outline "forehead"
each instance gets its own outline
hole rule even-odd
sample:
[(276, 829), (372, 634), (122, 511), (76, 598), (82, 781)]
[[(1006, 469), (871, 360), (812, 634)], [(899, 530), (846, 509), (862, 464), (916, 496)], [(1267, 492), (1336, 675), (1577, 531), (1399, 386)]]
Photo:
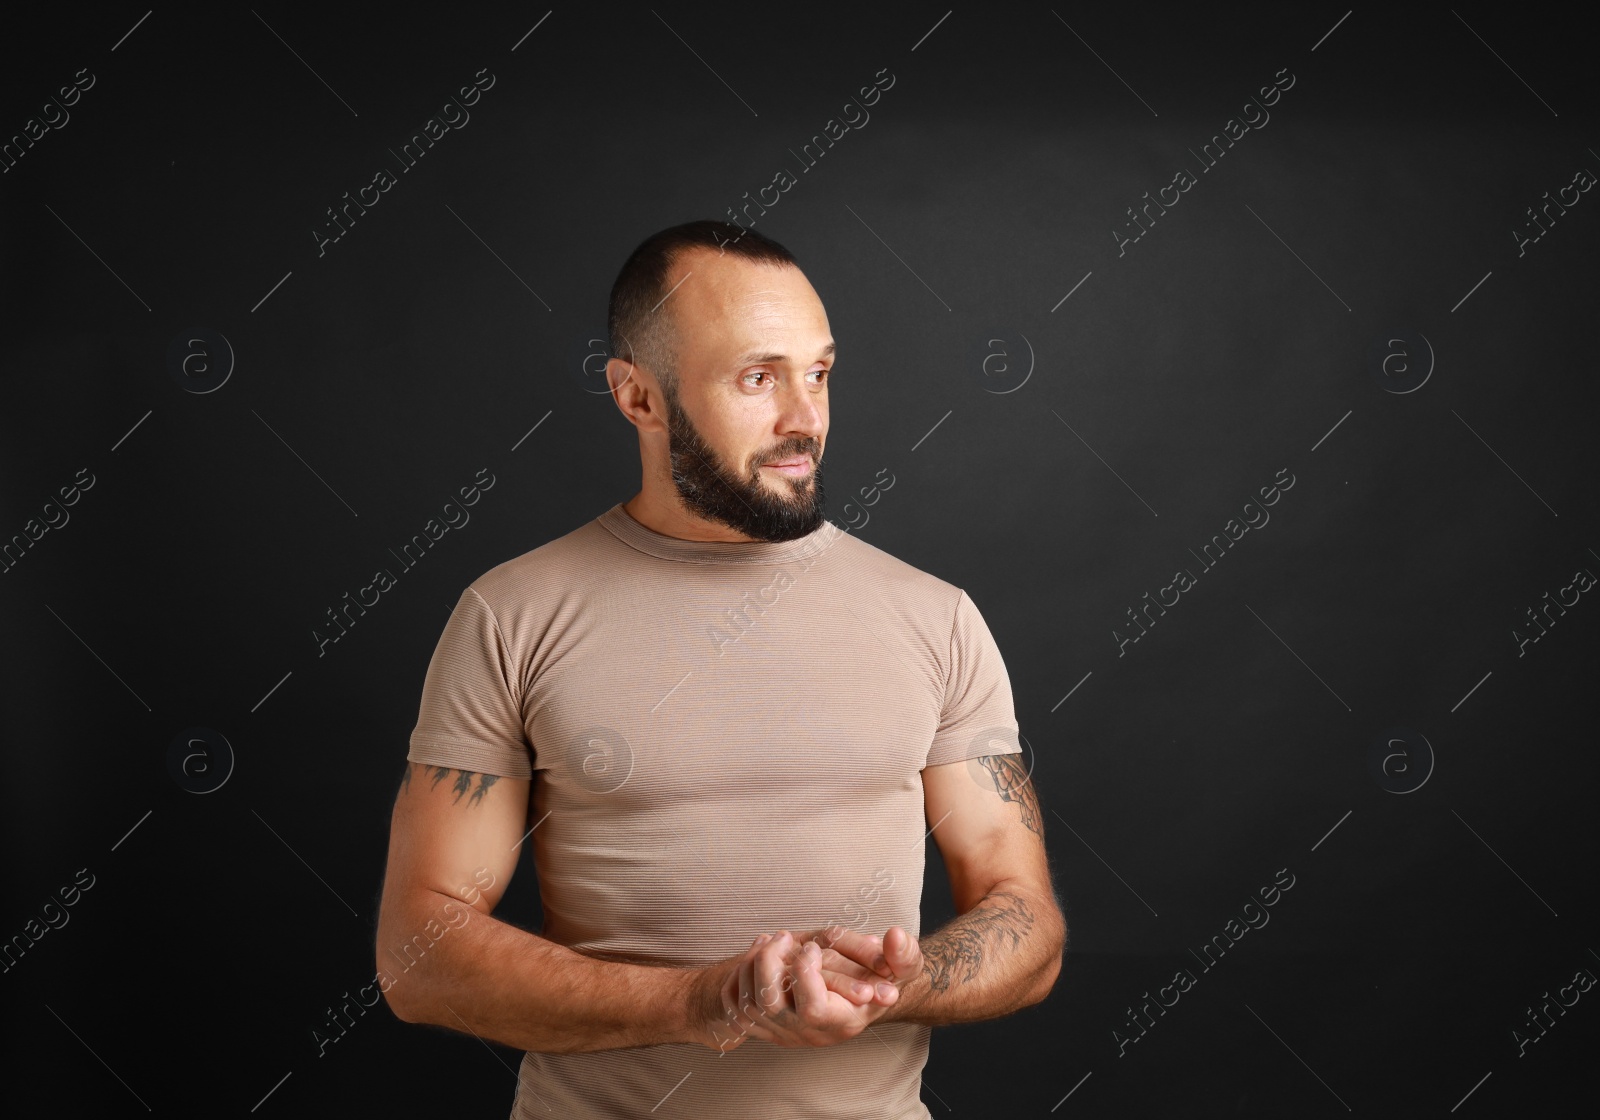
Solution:
[(770, 335), (775, 332), (827, 332), (826, 316), (820, 300), (801, 270), (793, 265), (755, 261), (725, 253), (698, 249), (679, 254), (668, 273), (669, 284), (678, 285), (669, 299), (675, 302), (674, 315), (688, 337), (721, 336), (725, 341)]

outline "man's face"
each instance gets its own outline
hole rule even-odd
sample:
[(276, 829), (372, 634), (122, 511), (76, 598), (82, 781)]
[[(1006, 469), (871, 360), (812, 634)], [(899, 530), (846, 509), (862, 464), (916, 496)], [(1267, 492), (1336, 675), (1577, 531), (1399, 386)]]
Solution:
[[(682, 503), (691, 512), (759, 540), (789, 541), (812, 532), (825, 520), (821, 461), (828, 425), (827, 384), (835, 347), (821, 302), (799, 268), (760, 263), (707, 249), (680, 253), (669, 272), (669, 282), (679, 285), (668, 298), (677, 334), (677, 391), (666, 395), (672, 479)], [(798, 469), (781, 469), (770, 464), (798, 459)]]

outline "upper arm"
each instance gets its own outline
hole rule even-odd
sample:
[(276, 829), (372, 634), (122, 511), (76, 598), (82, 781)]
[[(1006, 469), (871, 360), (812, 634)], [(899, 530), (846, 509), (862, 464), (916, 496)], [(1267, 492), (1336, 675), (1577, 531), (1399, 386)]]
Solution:
[(488, 602), (470, 585), (462, 594), (442, 632), (426, 672), (416, 726), (410, 737), (411, 754), (450, 765), (408, 761), (394, 805), (379, 930), (404, 914), (407, 926), (435, 914), (441, 894), (489, 914), (502, 897), (517, 863), (527, 823), (532, 772), (522, 720), (519, 683), (522, 677), (520, 656), (507, 641)]
[(429, 892), (450, 896), (487, 915), (492, 912), (504, 893), (518, 861), (528, 816), (530, 780), (408, 762), (393, 810), (379, 927), (403, 913)]
[(1043, 838), (1043, 820), (1036, 791), (1018, 753), (992, 755), (928, 767), (922, 771), (927, 818), (945, 864), (955, 905), (964, 914), (994, 887), (1006, 881), (1036, 890), (1043, 898), (1055, 898)]

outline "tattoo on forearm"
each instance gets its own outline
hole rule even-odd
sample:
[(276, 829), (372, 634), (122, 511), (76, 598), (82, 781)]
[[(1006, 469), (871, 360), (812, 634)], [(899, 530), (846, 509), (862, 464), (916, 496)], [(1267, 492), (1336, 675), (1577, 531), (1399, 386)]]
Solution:
[(1008, 891), (996, 891), (984, 896), (979, 905), (921, 943), (924, 973), (932, 990), (943, 991), (971, 980), (982, 970), (987, 955), (1018, 949), (1036, 922), (1026, 899)]
[[(458, 804), (463, 796), (467, 796), (469, 806), (481, 801), (489, 788), (499, 780), (499, 775), (458, 770), (452, 785), (455, 795), (454, 802)], [(435, 788), (452, 773), (451, 768), (408, 763), (402, 779), (402, 792), (409, 792), (413, 766), (433, 771), (431, 788)], [(473, 787), (472, 780), (475, 776), (478, 780), (477, 786)]]
[(1008, 754), (983, 756), (977, 760), (990, 772), (1001, 800), (1018, 803), (1021, 812), (1022, 824), (1033, 832), (1043, 838), (1042, 817), (1036, 790), (1021, 762), (1021, 754)]

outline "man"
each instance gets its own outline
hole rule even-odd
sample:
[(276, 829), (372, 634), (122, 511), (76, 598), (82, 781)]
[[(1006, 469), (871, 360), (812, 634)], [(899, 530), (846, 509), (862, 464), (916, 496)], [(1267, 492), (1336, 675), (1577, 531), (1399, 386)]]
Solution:
[[(1051, 882), (1037, 797), (1021, 766), (1010, 682), (991, 634), (968, 596), (826, 522), (821, 472), (835, 344), (820, 300), (786, 248), (726, 222), (695, 222), (658, 233), (635, 249), (611, 290), (609, 383), (616, 405), (639, 432), (642, 490), (576, 530), (489, 570), (465, 590), (432, 656), (394, 814), (376, 946), (388, 1002), (400, 1019), (457, 1028), (525, 1050), (512, 1117), (927, 1118), (918, 1090), (932, 1025), (998, 1017), (1044, 999), (1060, 970), (1066, 929)], [(490, 917), (531, 837), (545, 923), (538, 935)], [(926, 835), (938, 842), (961, 916), (927, 938), (918, 938)]]

